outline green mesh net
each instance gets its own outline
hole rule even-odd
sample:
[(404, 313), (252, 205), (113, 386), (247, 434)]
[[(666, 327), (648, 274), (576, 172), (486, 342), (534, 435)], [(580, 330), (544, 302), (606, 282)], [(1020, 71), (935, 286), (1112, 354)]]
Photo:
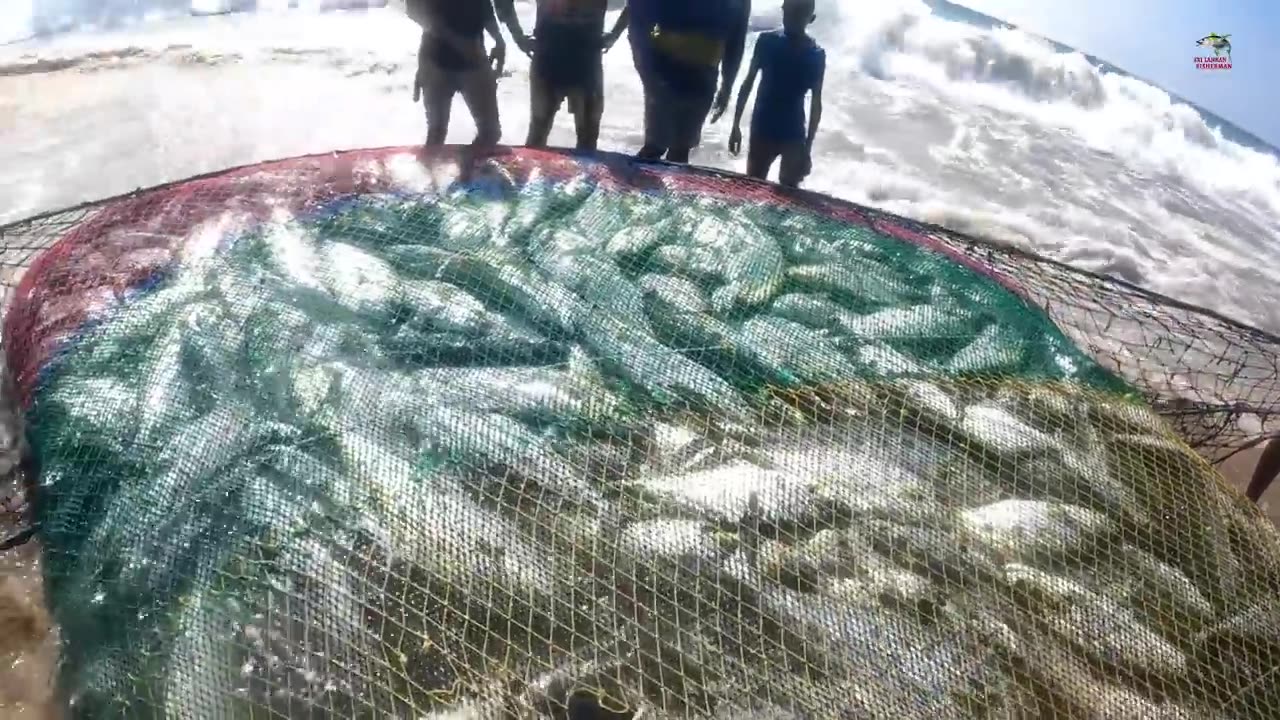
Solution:
[[(58, 695), (76, 717), (861, 718), (1267, 718), (1280, 716), (1280, 534), (1204, 460), (1242, 447), (1247, 422), (1265, 423), (1272, 398), (1229, 393), (1250, 383), (1200, 370), (1217, 404), (1148, 381), (1136, 340), (1120, 320), (1111, 332), (1090, 334), (1091, 308), (1081, 301), (1064, 316), (1034, 298), (1054, 285), (1016, 267), (1020, 256), (821, 198), (709, 173), (522, 151), (478, 159), (387, 150), (284, 161), (158, 189), (92, 211), (67, 226), (18, 288), (4, 326), (13, 394), (26, 416), (25, 473), (43, 566), (45, 596), (59, 633)], [(1266, 337), (1199, 313), (1187, 317), (1224, 328), (1205, 352), (1227, 358), (1230, 330), (1264, 345)], [(1197, 417), (1230, 417), (1216, 436), (1183, 431)]]

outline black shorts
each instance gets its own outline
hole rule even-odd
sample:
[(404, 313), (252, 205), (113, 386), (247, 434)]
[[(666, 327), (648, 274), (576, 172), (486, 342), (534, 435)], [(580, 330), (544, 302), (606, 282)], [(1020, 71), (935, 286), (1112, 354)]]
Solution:
[(589, 24), (543, 22), (537, 29), (531, 74), (536, 75), (542, 84), (558, 92), (566, 94), (588, 90), (602, 83), (603, 68), (602, 47), (602, 32)]
[(604, 96), (602, 64), (597, 57), (595, 72), (586, 73), (570, 82), (565, 82), (562, 78), (545, 76), (535, 65), (530, 74), (531, 110), (533, 117), (544, 117), (555, 114), (564, 101), (568, 101), (570, 111), (578, 118), (598, 121), (603, 114)]

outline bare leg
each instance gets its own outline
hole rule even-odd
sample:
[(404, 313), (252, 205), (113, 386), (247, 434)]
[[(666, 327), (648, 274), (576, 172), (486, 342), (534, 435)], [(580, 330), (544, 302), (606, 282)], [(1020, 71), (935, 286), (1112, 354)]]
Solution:
[(501, 139), (501, 128), (498, 103), (496, 94), (497, 80), (492, 70), (487, 65), (479, 69), (467, 72), (462, 82), (462, 93), (477, 129), (477, 135), (473, 142), (474, 145), (485, 146), (496, 145)]
[(546, 147), (561, 103), (559, 93), (555, 92), (534, 73), (530, 78), (530, 124), (525, 146), (537, 148)]
[(601, 127), (604, 100), (601, 88), (600, 91), (583, 93), (578, 97), (575, 106), (575, 122), (577, 138), (577, 149), (581, 151), (594, 151), (598, 148), (598, 144)]
[(748, 141), (747, 174), (752, 177), (763, 180), (767, 180), (773, 165), (779, 154), (776, 144), (765, 142), (754, 137)]
[(1260, 456), (1259, 461), (1245, 495), (1250, 499), (1257, 502), (1280, 473), (1280, 439), (1273, 439), (1268, 442)]
[(453, 91), (449, 78), (439, 70), (423, 72), (423, 101), (428, 129), (426, 144), (430, 146), (444, 145), (447, 137), (451, 115)]
[(648, 161), (655, 161), (661, 159), (668, 149), (664, 143), (667, 129), (665, 119), (668, 108), (663, 107), (664, 103), (655, 84), (649, 81), (642, 72), (641, 76), (644, 101), (644, 145), (637, 154), (638, 159)]

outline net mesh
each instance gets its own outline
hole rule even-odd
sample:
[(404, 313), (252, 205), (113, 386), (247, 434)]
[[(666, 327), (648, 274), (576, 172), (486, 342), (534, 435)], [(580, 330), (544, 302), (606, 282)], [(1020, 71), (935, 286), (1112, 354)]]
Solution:
[(26, 433), (12, 433), (39, 541), (45, 599), (59, 632), (58, 694), (75, 717), (1272, 718), (1280, 715), (1280, 534), (1209, 465), (1264, 435), (1278, 404), (1276, 339), (1210, 314), (1038, 258), (832, 200), (709, 172), (520, 150), (482, 156), (387, 149), (302, 158), (227, 172), (3, 228), (5, 272), (35, 263), (12, 292), (4, 325), (9, 393)]

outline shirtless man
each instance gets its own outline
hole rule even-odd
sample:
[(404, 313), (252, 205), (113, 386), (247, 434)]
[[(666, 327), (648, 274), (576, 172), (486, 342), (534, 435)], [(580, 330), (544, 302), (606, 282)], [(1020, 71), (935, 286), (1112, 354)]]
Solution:
[(627, 28), (629, 10), (624, 9), (609, 32), (604, 31), (608, 0), (539, 0), (533, 36), (525, 35), (515, 11), (513, 0), (497, 0), (497, 12), (510, 31), (517, 46), (531, 57), (531, 120), (526, 146), (545, 147), (557, 113), (566, 99), (574, 117), (577, 136), (577, 149), (591, 151), (597, 149), (604, 103), (603, 74), (603, 54), (613, 46)]
[[(423, 26), (413, 98), (423, 100), (428, 124), (427, 145), (442, 145), (446, 140), (454, 95), (460, 94), (467, 105), (478, 131), (473, 144), (490, 145), (498, 143), (501, 136), (496, 84), (504, 66), (506, 47), (490, 0), (411, 0), (406, 4), (410, 17)], [(486, 56), (484, 37), (486, 30), (494, 41), (494, 49)]]

